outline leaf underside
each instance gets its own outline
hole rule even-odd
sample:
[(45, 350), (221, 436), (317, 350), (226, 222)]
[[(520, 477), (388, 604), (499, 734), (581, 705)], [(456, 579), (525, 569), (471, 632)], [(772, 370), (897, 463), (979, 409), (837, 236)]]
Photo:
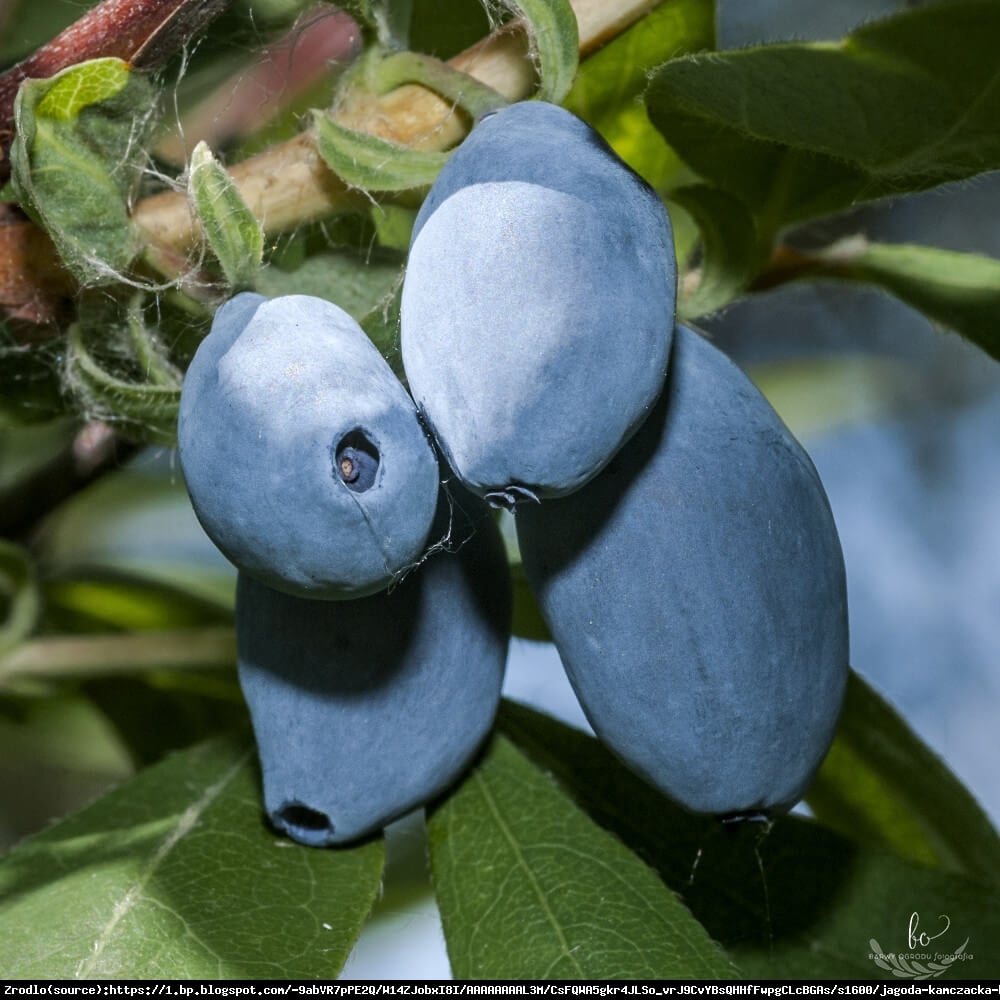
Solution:
[(742, 199), (769, 230), (887, 196), (924, 189), (1000, 167), (1000, 67), (995, 56), (1000, 44), (1000, 7), (991, 0), (945, 0), (861, 27), (839, 43), (780, 44), (739, 51), (688, 56), (668, 62), (654, 74), (646, 98), (650, 117), (680, 157), (706, 180)]

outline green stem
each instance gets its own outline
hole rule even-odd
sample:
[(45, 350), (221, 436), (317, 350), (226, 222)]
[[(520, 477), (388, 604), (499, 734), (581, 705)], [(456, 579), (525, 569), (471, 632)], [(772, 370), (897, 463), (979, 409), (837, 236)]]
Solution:
[(151, 384), (176, 392), (181, 383), (182, 377), (157, 350), (153, 342), (151, 334), (142, 317), (140, 301), (136, 298), (129, 306), (127, 320), (130, 340), (138, 362)]
[(69, 367), (72, 381), (76, 386), (84, 388), (88, 395), (111, 408), (112, 412), (138, 422), (158, 422), (171, 426), (179, 403), (180, 386), (175, 379), (172, 385), (135, 383), (118, 378), (101, 367), (87, 350), (82, 329), (78, 322), (70, 328), (67, 340), (69, 348)]
[(435, 58), (415, 52), (400, 52), (380, 61), (374, 71), (374, 83), (380, 94), (384, 94), (404, 84), (413, 83), (420, 84), (466, 111), (475, 121), (489, 112), (508, 106), (510, 102), (493, 88)]
[(182, 630), (40, 638), (24, 642), (0, 658), (0, 685), (12, 680), (95, 677), (164, 670), (231, 669), (236, 663), (235, 635), (231, 627), (221, 626)]

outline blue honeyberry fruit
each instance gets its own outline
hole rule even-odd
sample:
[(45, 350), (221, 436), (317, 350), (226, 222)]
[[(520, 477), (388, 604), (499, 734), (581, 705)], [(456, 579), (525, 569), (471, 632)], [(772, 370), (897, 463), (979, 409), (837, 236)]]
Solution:
[(251, 712), (262, 771), (265, 807), (273, 825), (302, 844), (324, 846), (357, 840), (440, 793), (461, 774), (490, 730), (499, 702), (510, 631), (511, 589), (504, 546), (486, 505), (466, 494), (453, 509), (446, 506), (448, 551), (437, 551), (393, 590), (350, 601), (308, 601), (270, 590), (243, 574), (239, 575), (236, 617), (240, 681)]
[(576, 693), (597, 735), (636, 772), (693, 812), (732, 818), (783, 812), (799, 801), (832, 742), (849, 672), (845, 571), (839, 539), (824, 489), (810, 459), (754, 385), (726, 356), (693, 331), (677, 326), (666, 391), (642, 428), (595, 480), (570, 497), (517, 510), (517, 531), (526, 573)]
[(209, 536), (238, 568), (267, 586), (299, 596), (326, 599), (350, 598), (376, 592), (421, 558), (427, 544), (439, 492), (439, 462), (411, 398), (359, 325), (345, 311), (322, 299), (299, 294), (271, 299), (244, 292), (220, 307), (188, 370), (182, 389), (178, 435), (180, 462), (195, 512)]
[(662, 389), (675, 315), (676, 267), (670, 223), (662, 201), (650, 187), (618, 158), (593, 129), (562, 107), (529, 100), (486, 116), (452, 155), (429, 192), (415, 223), (401, 298), (401, 348), (408, 384), (451, 467), (468, 488), (499, 506), (571, 493), (593, 476), (635, 430)]

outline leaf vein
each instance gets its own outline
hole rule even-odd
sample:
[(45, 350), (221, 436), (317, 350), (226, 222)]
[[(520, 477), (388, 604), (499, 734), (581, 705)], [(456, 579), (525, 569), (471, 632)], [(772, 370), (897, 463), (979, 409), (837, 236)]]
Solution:
[(107, 922), (96, 938), (90, 956), (79, 963), (75, 974), (78, 979), (93, 978), (98, 965), (118, 926), (142, 899), (146, 888), (156, 872), (179, 842), (194, 828), (205, 812), (249, 759), (252, 751), (248, 749), (216, 783), (208, 787), (180, 816), (176, 824), (160, 844), (134, 882), (115, 905)]
[(561, 926), (552, 910), (532, 868), (528, 863), (518, 841), (514, 836), (484, 778), (477, 772), (474, 776), (482, 795), (500, 830), (527, 876), (533, 892), (538, 900), (545, 916), (552, 928), (565, 955), (577, 969), (581, 977), (586, 978), (584, 971), (573, 953)]

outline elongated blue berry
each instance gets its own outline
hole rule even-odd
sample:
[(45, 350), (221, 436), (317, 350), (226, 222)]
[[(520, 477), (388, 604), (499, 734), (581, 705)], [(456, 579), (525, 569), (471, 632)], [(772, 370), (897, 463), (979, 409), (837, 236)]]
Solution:
[(182, 392), (179, 427), (179, 457), (195, 511), (209, 536), (238, 568), (265, 585), (297, 596), (330, 599), (354, 597), (380, 591), (423, 556), (439, 490), (438, 460), (408, 394), (359, 325), (339, 307), (316, 297), (297, 295), (270, 299), (244, 292), (223, 306), (188, 369)]
[(614, 154), (594, 130), (563, 108), (530, 100), (489, 115), (478, 124), (441, 171), (416, 219), (401, 299), (401, 347), (408, 383), (448, 462), (468, 488), (500, 506), (570, 493), (595, 475), (638, 426), (662, 388), (674, 322), (676, 266), (669, 220), (660, 198)]
[(845, 574), (839, 539), (823, 487), (808, 456), (755, 387), (729, 359), (692, 330), (677, 327), (667, 391), (642, 428), (593, 482), (568, 498), (517, 509), (517, 530), (526, 572), (580, 702), (599, 737), (638, 773), (692, 811), (728, 817), (782, 812), (800, 799), (831, 744), (849, 671)]
[(304, 844), (323, 846), (356, 840), (437, 795), (461, 774), (490, 729), (499, 701), (510, 630), (511, 596), (505, 549), (486, 507), (466, 495), (455, 509), (445, 505), (443, 530), (455, 552), (437, 551), (393, 590), (346, 602), (305, 600), (274, 591), (241, 574), (237, 594), (237, 632), (240, 681), (251, 712), (262, 769), (265, 806), (273, 825)]

